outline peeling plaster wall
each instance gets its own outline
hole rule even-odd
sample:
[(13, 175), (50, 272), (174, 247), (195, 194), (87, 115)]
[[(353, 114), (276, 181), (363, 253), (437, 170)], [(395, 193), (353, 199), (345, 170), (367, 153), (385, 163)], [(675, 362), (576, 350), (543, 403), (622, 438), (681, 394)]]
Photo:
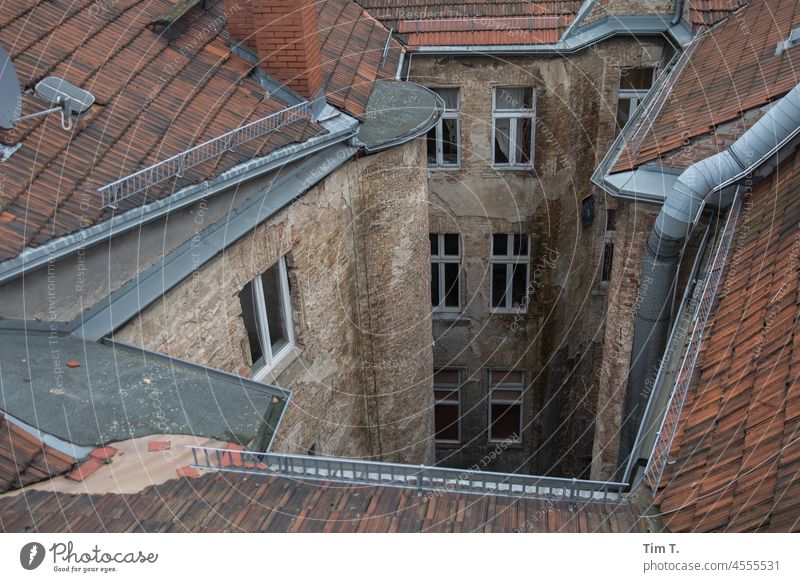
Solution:
[(274, 446), (277, 451), (305, 453), (313, 446), (317, 454), (419, 463), (432, 462), (432, 412), (430, 323), (426, 316), (429, 279), (427, 236), (427, 187), (419, 165), (423, 162), (420, 140), (376, 155), (349, 162), (297, 200), (202, 267), (114, 335), (116, 339), (245, 376), (250, 376), (250, 354), (238, 296), (244, 285), (283, 257), (287, 256), (297, 350), (279, 362), (265, 381), (294, 391)]
[[(617, 205), (591, 186), (588, 178), (614, 138), (617, 89), (622, 68), (659, 65), (665, 51), (661, 42), (617, 38), (568, 57), (414, 57), (409, 80), (431, 87), (460, 87), (462, 162), (460, 170), (429, 171), (431, 233), (461, 233), (463, 250), (462, 315), (457, 319), (434, 316), (434, 366), (462, 368), (466, 380), (462, 397), (462, 445), (437, 445), (437, 458), (443, 465), (566, 475), (588, 477), (591, 462), (608, 283), (600, 283), (607, 210)], [(492, 92), (493, 86), (534, 86), (536, 90), (535, 155), (533, 171), (494, 170), (491, 166)], [(521, 232), (531, 234), (531, 281), (527, 314), (496, 315), (489, 312), (489, 258), (492, 233)], [(504, 445), (499, 454), (488, 440), (488, 391), (487, 370), (513, 369), (526, 371), (523, 444)], [(587, 227), (580, 223), (581, 200), (592, 193), (595, 197), (595, 220)]]

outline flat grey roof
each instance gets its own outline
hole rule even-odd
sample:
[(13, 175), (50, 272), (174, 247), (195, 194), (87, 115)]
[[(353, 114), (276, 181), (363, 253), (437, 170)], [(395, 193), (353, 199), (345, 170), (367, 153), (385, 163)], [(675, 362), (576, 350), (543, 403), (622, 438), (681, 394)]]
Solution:
[[(112, 342), (98, 343), (55, 332), (0, 330), (0, 409), (43, 432), (80, 446), (99, 446), (126, 439), (156, 434), (187, 434), (246, 444), (256, 438), (256, 448), (264, 449), (270, 443), (289, 396), (287, 391), (148, 351)], [(66, 362), (77, 362), (80, 367), (69, 367)]]

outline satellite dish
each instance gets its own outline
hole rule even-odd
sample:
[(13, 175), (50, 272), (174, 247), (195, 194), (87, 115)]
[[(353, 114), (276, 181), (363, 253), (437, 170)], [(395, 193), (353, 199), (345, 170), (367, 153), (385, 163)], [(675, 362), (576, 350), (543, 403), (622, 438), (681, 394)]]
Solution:
[(21, 97), (18, 79), (14, 66), (9, 55), (4, 48), (0, 45), (0, 128), (5, 129), (12, 129), (21, 109)]

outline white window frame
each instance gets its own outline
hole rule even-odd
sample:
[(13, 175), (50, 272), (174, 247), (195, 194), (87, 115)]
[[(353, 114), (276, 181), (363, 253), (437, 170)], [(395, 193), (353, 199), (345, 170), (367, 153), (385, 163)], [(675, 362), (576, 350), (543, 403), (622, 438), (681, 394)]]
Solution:
[(261, 342), (262, 358), (252, 364), (253, 379), (260, 382), (274, 367), (278, 362), (295, 348), (295, 338), (293, 326), (291, 300), (288, 282), (288, 274), (285, 257), (281, 257), (278, 263), (281, 294), (282, 307), (287, 334), (287, 344), (276, 353), (272, 353), (265, 299), (262, 279), (260, 274), (251, 281), (254, 296), (253, 300), (256, 314), (256, 323), (258, 327), (258, 336)]
[[(639, 106), (651, 90), (656, 76), (656, 69), (652, 68), (651, 86), (646, 89), (625, 89), (619, 88), (617, 98), (617, 108), (615, 111), (615, 116), (614, 123), (618, 134), (625, 128), (623, 127), (616, 127), (618, 117), (619, 105), (621, 101), (629, 101), (629, 115), (628, 120), (625, 125), (633, 118)], [(622, 82), (622, 76), (624, 76), (624, 70), (620, 78), (620, 85)], [(651, 67), (642, 67), (646, 69)]]
[(458, 380), (456, 384), (448, 382), (435, 383), (435, 372), (434, 374), (434, 382), (433, 386), (434, 392), (434, 408), (439, 402), (436, 398), (436, 393), (437, 387), (442, 390), (455, 391), (456, 395), (457, 401), (451, 400), (445, 400), (440, 403), (447, 405), (457, 405), (457, 427), (458, 435), (456, 440), (435, 438), (435, 444), (460, 444), (462, 440), (462, 406), (461, 402), (462, 398), (463, 370), (458, 368), (441, 368), (434, 371), (436, 372), (445, 370), (450, 371), (454, 371), (458, 373)]
[[(438, 276), (439, 303), (431, 307), (434, 312), (440, 312), (459, 313), (461, 310), (461, 270), (462, 244), (461, 235), (456, 233), (445, 233), (443, 234), (429, 233), (438, 237), (437, 255), (431, 254), (431, 264), (437, 266), (436, 272)], [(458, 306), (445, 306), (444, 301), (446, 296), (445, 273), (445, 264), (458, 264), (457, 291)], [(448, 255), (444, 254), (445, 247), (444, 242), (445, 234), (456, 234), (458, 241), (458, 255)]]
[[(528, 302), (524, 302), (517, 307), (512, 306), (513, 272), (509, 265), (525, 264), (525, 293), (529, 293), (530, 281), (530, 270), (531, 236), (526, 233), (493, 233), (490, 245), (489, 290), (489, 308), (494, 313), (526, 313)], [(494, 307), (494, 296), (493, 273), (495, 264), (501, 264), (506, 265), (506, 290), (505, 305), (500, 307)], [(513, 255), (513, 242), (515, 234), (525, 236), (527, 243), (524, 255)], [(494, 238), (495, 234), (507, 236), (507, 247), (505, 255), (495, 255)]]
[[(526, 374), (519, 370), (499, 370), (489, 369), (487, 381), (489, 390), (488, 397), (488, 415), (487, 419), (488, 429), (488, 440), (491, 442), (509, 442), (520, 445), (523, 441), (524, 409), (524, 397)], [(519, 419), (519, 425), (517, 433), (517, 439), (508, 441), (506, 438), (494, 438), (492, 431), (493, 426), (492, 419), (493, 406), (496, 405), (519, 405), (520, 410)], [(496, 388), (500, 390), (511, 391), (519, 391), (519, 397), (513, 400), (505, 398), (494, 398), (494, 391)], [(522, 381), (518, 383), (502, 379), (495, 382), (493, 377), (496, 375), (500, 378), (511, 372), (516, 373), (520, 373), (522, 377)]]
[[(441, 117), (435, 126), (436, 136), (435, 140), (436, 144), (436, 162), (432, 164), (428, 162), (428, 168), (432, 170), (456, 170), (461, 168), (461, 153), (462, 149), (461, 136), (460, 111), (460, 105), (461, 93), (460, 88), (454, 87), (436, 87), (431, 90), (442, 89), (455, 89), (457, 93), (457, 104), (456, 109), (445, 109)], [(443, 119), (456, 119), (456, 134), (457, 160), (455, 164), (444, 162), (443, 145)]]
[[(516, 159), (517, 151), (516, 145), (517, 129), (519, 120), (529, 118), (535, 120), (537, 95), (535, 88), (530, 86), (518, 87), (505, 86), (494, 88), (492, 94), (492, 134), (491, 139), (492, 167), (498, 169), (521, 170), (529, 170), (533, 167), (535, 148), (535, 122), (531, 121), (531, 142), (529, 156), (530, 163), (524, 164), (517, 163)], [(532, 100), (531, 109), (497, 110), (497, 91), (509, 89), (524, 89), (532, 89)], [(496, 146), (496, 119), (510, 118), (509, 141), (509, 163), (499, 163), (495, 160)]]

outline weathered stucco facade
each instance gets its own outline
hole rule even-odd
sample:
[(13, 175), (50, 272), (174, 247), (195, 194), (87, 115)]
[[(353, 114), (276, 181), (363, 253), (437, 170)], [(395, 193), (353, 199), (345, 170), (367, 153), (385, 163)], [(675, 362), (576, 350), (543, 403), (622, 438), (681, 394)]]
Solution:
[(292, 389), (293, 394), (273, 448), (278, 451), (354, 457), (371, 457), (401, 462), (426, 463), (433, 462), (430, 327), (428, 299), (427, 187), (421, 165), (425, 163), (419, 140), (378, 154), (350, 161), (186, 279), (115, 334), (115, 339), (250, 377), (250, 354), (239, 294), (247, 283), (286, 256), (296, 349), (277, 363), (265, 381)]
[[(460, 445), (439, 444), (436, 459), (446, 465), (466, 467), (478, 464), (494, 470), (588, 476), (591, 462), (604, 335), (604, 322), (608, 288), (617, 285), (618, 278), (600, 282), (607, 231), (606, 209), (615, 209), (617, 204), (590, 185), (589, 177), (615, 136), (616, 98), (623, 68), (661, 67), (672, 51), (660, 40), (613, 39), (567, 57), (497, 56), (414, 56), (409, 80), (434, 88), (460, 88), (461, 166), (457, 169), (429, 170), (431, 233), (459, 233), (462, 241), (461, 314), (434, 314), (434, 366), (462, 369), (462, 436)], [(492, 168), (492, 88), (525, 86), (535, 88), (534, 155), (532, 170), (501, 170)], [(531, 236), (530, 280), (527, 311), (505, 314), (494, 313), (489, 309), (490, 252), (492, 233), (523, 233)], [(488, 440), (488, 374), (490, 370), (522, 370), (525, 374), (522, 444), (502, 443), (503, 454), (492, 454), (498, 444)], [(581, 220), (583, 199), (594, 195), (594, 217), (585, 224)], [(614, 252), (614, 273), (618, 273), (619, 247)]]

